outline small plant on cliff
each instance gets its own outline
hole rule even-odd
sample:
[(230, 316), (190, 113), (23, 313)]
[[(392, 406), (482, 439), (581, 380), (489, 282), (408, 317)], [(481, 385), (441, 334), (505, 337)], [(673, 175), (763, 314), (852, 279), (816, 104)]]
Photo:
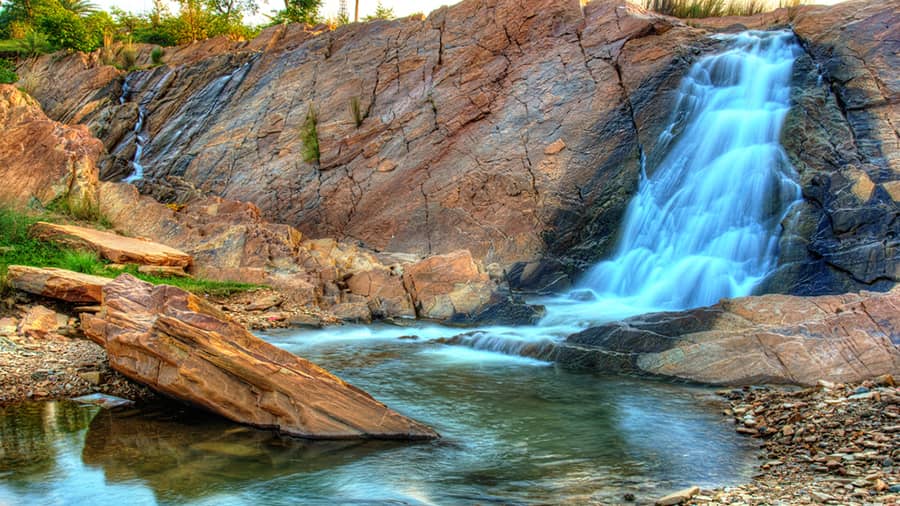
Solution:
[(359, 97), (351, 97), (349, 105), (350, 111), (356, 127), (359, 128), (363, 122), (365, 118), (361, 108)]
[(320, 157), (319, 141), (318, 137), (317, 128), (318, 119), (316, 109), (310, 104), (303, 126), (301, 128), (301, 140), (303, 144), (303, 149), (302, 153), (304, 161), (311, 163), (319, 163)]
[(19, 47), (19, 51), (27, 57), (35, 57), (48, 51), (51, 49), (48, 37), (40, 31), (30, 30), (25, 35), (23, 38), (18, 40)]
[(0, 59), (0, 84), (10, 84), (14, 83), (18, 81), (18, 75), (16, 74), (14, 65), (8, 60), (4, 59)]
[(158, 65), (162, 64), (162, 60), (165, 54), (164, 48), (159, 47), (155, 47), (151, 52), (151, 60), (154, 65)]
[(126, 70), (130, 70), (134, 68), (137, 60), (137, 53), (136, 49), (133, 44), (129, 42), (122, 48), (119, 54), (122, 69)]

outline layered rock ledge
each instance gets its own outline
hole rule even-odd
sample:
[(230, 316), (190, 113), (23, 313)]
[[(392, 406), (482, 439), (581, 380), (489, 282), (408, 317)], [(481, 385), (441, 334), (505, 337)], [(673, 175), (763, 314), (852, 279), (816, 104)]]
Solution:
[(427, 426), (396, 413), (364, 392), (310, 362), (262, 341), (201, 299), (180, 289), (165, 285), (155, 286), (124, 274), (103, 288), (104, 310), (97, 315), (82, 314), (82, 328), (86, 335), (106, 348), (113, 369), (164, 394), (207, 409), (234, 421), (306, 438), (333, 439), (360, 438), (391, 439), (433, 439), (439, 435)]
[(864, 292), (832, 296), (806, 297), (771, 295), (724, 300), (713, 306), (680, 312), (650, 314), (591, 328), (573, 335), (552, 350), (536, 350), (568, 367), (613, 372), (641, 372), (714, 384), (781, 383), (811, 385), (822, 379), (840, 382), (855, 382), (886, 374), (900, 374), (900, 286), (887, 293)]

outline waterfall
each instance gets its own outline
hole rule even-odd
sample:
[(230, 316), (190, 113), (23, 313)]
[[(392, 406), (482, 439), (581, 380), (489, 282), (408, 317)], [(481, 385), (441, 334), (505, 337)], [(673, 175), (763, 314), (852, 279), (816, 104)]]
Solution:
[(791, 205), (801, 197), (793, 170), (779, 142), (782, 125), (790, 106), (790, 81), (793, 62), (800, 50), (790, 32), (751, 32), (716, 36), (728, 46), (724, 52), (704, 58), (693, 65), (681, 84), (670, 123), (661, 135), (656, 149), (665, 150), (657, 167), (642, 172), (638, 193), (628, 205), (618, 245), (612, 258), (591, 268), (579, 286), (594, 292), (598, 304), (612, 304), (639, 312), (654, 310), (675, 310), (712, 304), (722, 298), (749, 295), (757, 283), (770, 273), (776, 263), (780, 223)]
[[(150, 103), (169, 83), (174, 74), (174, 70), (169, 70), (162, 78), (157, 81), (149, 93), (144, 94), (138, 103), (138, 118), (132, 131), (134, 136), (135, 144), (135, 152), (131, 163), (132, 167), (132, 173), (121, 181), (130, 184), (144, 178), (144, 168), (141, 164), (141, 159), (146, 145), (149, 140), (148, 134), (144, 131), (145, 119), (147, 108)], [(119, 100), (119, 104), (123, 104), (127, 101), (131, 88), (127, 77), (123, 86), (123, 92)]]

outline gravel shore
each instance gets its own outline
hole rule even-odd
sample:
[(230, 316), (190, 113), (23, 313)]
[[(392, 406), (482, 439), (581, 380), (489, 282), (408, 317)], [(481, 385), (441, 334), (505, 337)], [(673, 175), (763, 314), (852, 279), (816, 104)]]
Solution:
[(698, 492), (681, 503), (703, 505), (805, 505), (816, 504), (889, 506), (900, 504), (900, 391), (888, 375), (874, 381), (856, 385), (836, 385), (821, 381), (817, 388), (795, 389), (756, 387), (721, 392), (731, 404), (723, 414), (733, 419), (738, 432), (761, 440), (763, 446), (759, 472), (750, 483), (740, 486)]
[[(758, 387), (719, 391), (728, 405), (722, 410), (726, 420), (733, 421), (737, 432), (760, 440), (762, 448), (759, 472), (749, 484), (711, 490), (688, 489), (671, 499), (669, 504), (726, 505), (794, 505), (815, 504), (900, 506), (900, 390), (889, 375), (875, 380), (856, 385), (837, 385), (821, 382), (816, 388)], [(104, 349), (83, 337), (75, 319), (60, 317), (60, 327), (41, 337), (23, 335), (13, 323), (20, 323), (33, 306), (22, 304), (0, 315), (0, 339), (0, 405), (32, 400), (62, 399), (99, 392), (137, 401), (152, 400), (157, 394), (110, 369)], [(247, 310), (248, 304), (264, 295), (275, 301), (277, 297), (268, 293), (213, 301), (242, 323), (257, 328), (270, 328), (306, 318), (313, 324), (331, 323), (327, 316), (310, 312), (279, 301), (265, 308)], [(627, 495), (621, 504), (634, 504)]]

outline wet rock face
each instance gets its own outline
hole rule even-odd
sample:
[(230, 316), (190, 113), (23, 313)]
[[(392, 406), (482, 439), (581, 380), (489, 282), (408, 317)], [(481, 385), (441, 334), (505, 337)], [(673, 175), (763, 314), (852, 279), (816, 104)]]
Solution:
[(804, 202), (796, 207), (785, 222), (785, 233), (782, 239), (782, 269), (763, 287), (763, 291), (781, 290), (799, 294), (836, 293), (864, 288), (887, 289), (900, 279), (900, 162), (900, 137), (897, 132), (900, 85), (897, 76), (900, 29), (900, 1), (885, 2), (849, 2), (830, 8), (815, 7), (801, 10), (793, 25), (805, 49), (794, 66), (792, 109), (787, 118), (782, 141), (801, 180)]
[(865, 292), (833, 296), (801, 297), (786, 295), (770, 295), (725, 300), (713, 306), (680, 312), (650, 314), (592, 328), (571, 336), (550, 357), (569, 367), (610, 371), (639, 371), (715, 384), (783, 383), (812, 385), (821, 379), (841, 382), (865, 380), (882, 374), (897, 375), (900, 370), (900, 287), (886, 293)]
[(161, 393), (204, 408), (238, 422), (265, 428), (272, 428), (291, 435), (321, 439), (371, 438), (380, 439), (433, 439), (438, 435), (430, 428), (393, 411), (367, 394), (308, 361), (275, 347), (256, 337), (203, 300), (180, 289), (163, 285), (155, 287), (126, 274), (103, 287), (104, 310), (97, 315), (82, 314), (82, 327), (86, 335), (106, 348), (111, 367), (132, 379), (147, 385)]

